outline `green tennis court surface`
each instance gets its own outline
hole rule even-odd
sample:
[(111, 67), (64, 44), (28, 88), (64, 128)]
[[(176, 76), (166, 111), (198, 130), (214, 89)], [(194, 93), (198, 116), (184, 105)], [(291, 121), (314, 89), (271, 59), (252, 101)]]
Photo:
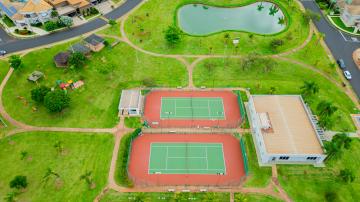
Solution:
[(224, 119), (224, 109), (223, 102), (222, 98), (211, 98), (191, 97), (193, 98), (188, 97), (184, 98), (176, 97), (177, 98), (171, 97), (162, 97), (161, 100), (161, 113), (160, 118), (163, 119), (204, 119), (215, 120)]
[(226, 170), (224, 160), (223, 148), (222, 144), (218, 143), (152, 143), (151, 145), (149, 167), (149, 173), (152, 174), (225, 174)]

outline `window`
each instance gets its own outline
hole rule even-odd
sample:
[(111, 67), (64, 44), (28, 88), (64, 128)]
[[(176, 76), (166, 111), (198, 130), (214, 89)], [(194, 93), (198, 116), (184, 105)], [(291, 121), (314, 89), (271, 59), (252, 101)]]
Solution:
[(289, 158), (289, 156), (280, 156), (279, 159), (282, 160), (288, 160)]
[(307, 157), (307, 160), (316, 160), (318, 158), (316, 157)]

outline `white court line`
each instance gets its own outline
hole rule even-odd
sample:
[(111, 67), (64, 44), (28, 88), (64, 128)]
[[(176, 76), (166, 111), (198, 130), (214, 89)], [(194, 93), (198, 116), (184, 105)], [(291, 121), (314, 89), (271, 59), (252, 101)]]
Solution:
[(226, 172), (226, 168), (225, 157), (223, 148), (223, 144), (221, 144), (222, 151), (223, 159), (224, 170), (224, 174), (228, 173)]
[(167, 170), (168, 166), (168, 147), (165, 148), (167, 148), (166, 151), (166, 162), (165, 167)]
[(208, 147), (205, 148), (206, 160), (206, 167), (208, 170), (208, 163), (209, 165), (208, 158), (208, 153), (207, 149)]

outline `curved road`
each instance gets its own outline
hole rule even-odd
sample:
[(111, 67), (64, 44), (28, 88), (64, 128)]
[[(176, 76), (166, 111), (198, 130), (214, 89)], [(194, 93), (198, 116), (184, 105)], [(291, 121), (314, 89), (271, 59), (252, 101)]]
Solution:
[[(102, 27), (108, 23), (104, 19), (98, 18), (87, 23), (77, 27), (64, 31), (56, 32), (48, 35), (30, 39), (26, 39), (18, 40), (10, 38), (0, 27), (0, 39), (1, 37), (0, 46), (0, 50), (5, 50), (9, 53), (20, 51), (37, 47), (65, 40), (78, 36), (82, 35)], [(117, 19), (124, 15), (144, 0), (127, 0), (124, 4), (103, 16), (108, 19)]]

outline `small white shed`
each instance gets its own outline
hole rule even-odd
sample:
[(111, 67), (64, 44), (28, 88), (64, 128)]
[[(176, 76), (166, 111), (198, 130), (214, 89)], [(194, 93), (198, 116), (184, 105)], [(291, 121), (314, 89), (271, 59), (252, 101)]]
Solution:
[(119, 112), (119, 116), (123, 115), (136, 116), (140, 116), (142, 112), (143, 106), (143, 101), (144, 99), (142, 95), (140, 90), (122, 90), (121, 96), (118, 108)]

